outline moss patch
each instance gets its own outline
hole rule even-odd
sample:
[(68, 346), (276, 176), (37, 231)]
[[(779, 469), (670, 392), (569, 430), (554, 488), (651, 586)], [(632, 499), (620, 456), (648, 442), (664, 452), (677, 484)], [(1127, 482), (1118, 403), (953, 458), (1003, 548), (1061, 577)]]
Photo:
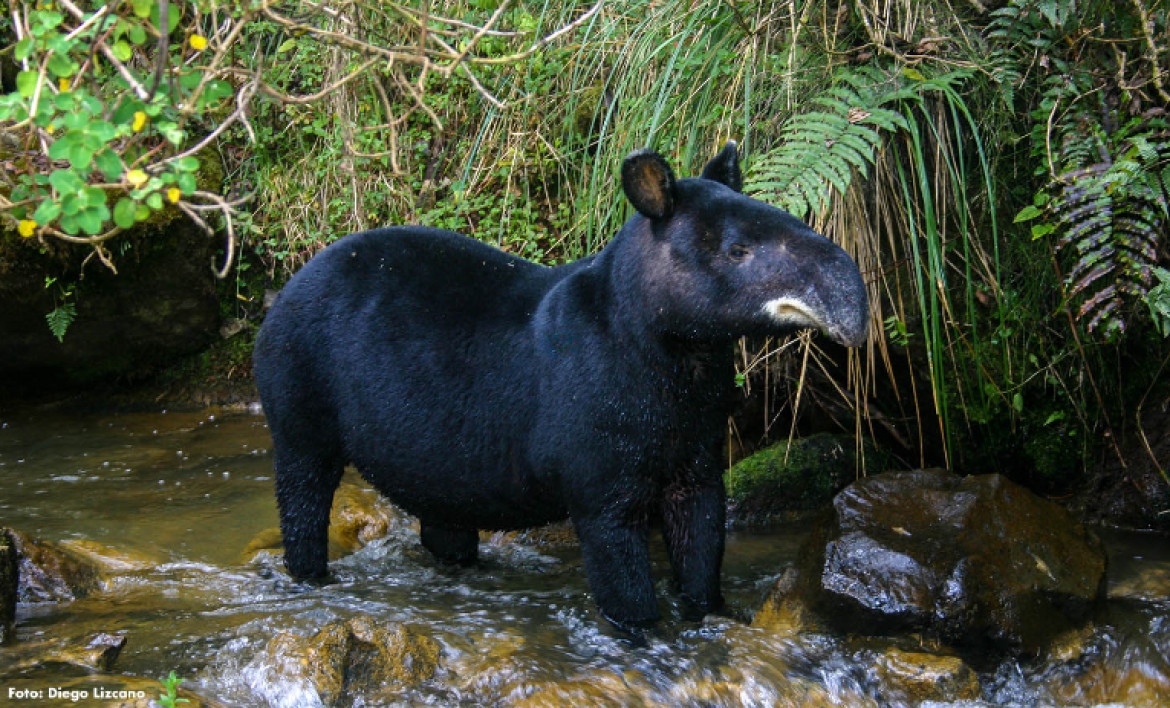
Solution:
[(858, 457), (855, 438), (847, 435), (819, 434), (777, 443), (740, 461), (726, 473), (725, 478), (733, 518), (736, 522), (750, 524), (764, 523), (792, 512), (812, 511), (828, 503), (838, 491), (861, 476), (884, 470), (887, 463), (867, 439), (863, 445), (864, 467)]

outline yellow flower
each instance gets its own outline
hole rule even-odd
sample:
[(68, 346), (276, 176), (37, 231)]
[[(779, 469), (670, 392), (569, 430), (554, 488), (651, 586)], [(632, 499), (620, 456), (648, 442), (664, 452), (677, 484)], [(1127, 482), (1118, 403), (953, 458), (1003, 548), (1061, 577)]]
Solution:
[(167, 190), (167, 197), (172, 203), (176, 203), (180, 200), (181, 196), (181, 190), (176, 187), (172, 187)]
[(192, 48), (198, 51), (203, 51), (206, 47), (208, 42), (206, 38), (198, 34), (193, 34), (189, 41)]
[(149, 178), (147, 174), (142, 170), (138, 169), (134, 169), (125, 174), (125, 178), (133, 187), (138, 187), (147, 182)]
[(69, 91), (71, 84), (70, 79), (66, 78), (59, 78), (59, 87), (61, 91)]
[(147, 115), (142, 111), (135, 111), (133, 120), (132, 127), (134, 132), (138, 132), (143, 129), (147, 121)]
[(38, 225), (36, 221), (27, 219), (19, 221), (18, 229), (18, 233), (23, 237), (27, 238), (33, 235)]

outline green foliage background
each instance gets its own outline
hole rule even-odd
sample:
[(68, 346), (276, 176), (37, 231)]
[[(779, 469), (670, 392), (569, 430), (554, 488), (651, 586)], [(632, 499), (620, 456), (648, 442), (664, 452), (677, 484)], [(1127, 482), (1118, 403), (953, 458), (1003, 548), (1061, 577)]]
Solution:
[[(749, 193), (793, 211), (856, 257), (871, 287), (872, 344), (855, 354), (818, 347), (816, 341), (743, 343), (742, 383), (767, 398), (757, 431), (736, 430), (744, 447), (800, 429), (814, 410), (820, 422), (879, 438), (907, 463), (1012, 469), (1053, 490), (1067, 484), (1087, 458), (1114, 452), (1134, 410), (1164, 388), (1163, 365), (1170, 352), (1170, 271), (1166, 271), (1170, 146), (1170, 39), (1165, 2), (1145, 0), (876, 1), (868, 0), (609, 0), (598, 4), (480, 0), (261, 4), (228, 0), (110, 4), (13, 0), (0, 28), (0, 163), (0, 215), (8, 248), (54, 249), (64, 240), (115, 268), (123, 232), (158, 212), (181, 210), (226, 238), (221, 274), (232, 282), (234, 315), (258, 319), (265, 289), (276, 288), (320, 249), (346, 233), (387, 224), (420, 223), (458, 230), (546, 264), (569, 261), (598, 250), (629, 214), (614, 178), (622, 157), (635, 147), (655, 147), (683, 174), (692, 174), (730, 137), (745, 150)], [(54, 311), (54, 332), (67, 337), (68, 313)]]

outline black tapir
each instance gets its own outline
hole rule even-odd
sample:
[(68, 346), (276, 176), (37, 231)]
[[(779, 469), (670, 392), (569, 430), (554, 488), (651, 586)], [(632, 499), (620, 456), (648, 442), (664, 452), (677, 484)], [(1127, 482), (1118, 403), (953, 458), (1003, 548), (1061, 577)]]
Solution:
[(622, 162), (621, 187), (637, 212), (601, 252), (566, 265), (543, 267), (456, 233), (421, 227), (381, 228), (344, 237), (321, 252), (291, 279), (270, 308), (255, 345), (255, 377), (274, 443), (277, 493), (288, 570), (298, 579), (325, 576), (329, 506), (345, 465), (351, 462), (376, 489), (420, 520), (422, 544), (441, 560), (468, 564), (476, 558), (478, 529), (518, 529), (571, 517), (580, 541), (588, 583), (603, 614), (618, 627), (635, 632), (659, 618), (648, 552), (648, 529), (659, 521), (688, 616), (698, 616), (721, 607), (720, 569), (724, 547), (725, 499), (720, 461), (728, 414), (736, 401), (732, 343), (741, 335), (779, 335), (814, 327), (843, 345), (858, 346), (868, 337), (867, 294), (859, 269), (843, 250), (788, 213), (743, 195), (737, 148), (730, 142), (696, 178), (677, 180), (663, 157), (645, 150), (632, 153)]

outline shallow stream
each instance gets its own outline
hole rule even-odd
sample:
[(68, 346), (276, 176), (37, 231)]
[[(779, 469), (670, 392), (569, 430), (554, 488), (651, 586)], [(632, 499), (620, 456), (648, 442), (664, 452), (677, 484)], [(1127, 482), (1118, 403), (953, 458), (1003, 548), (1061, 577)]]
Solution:
[[(48, 541), (89, 540), (128, 558), (127, 569), (107, 574), (99, 591), (71, 603), (21, 606), (14, 645), (0, 648), (0, 702), (14, 690), (100, 684), (102, 676), (53, 661), (16, 669), (20, 649), (40, 642), (77, 643), (98, 632), (124, 633), (128, 640), (112, 671), (156, 680), (174, 670), (196, 693), (232, 706), (313, 706), (317, 696), (271, 672), (268, 642), (281, 631), (308, 636), (327, 623), (363, 614), (414, 628), (438, 641), (443, 656), (435, 678), (393, 694), (347, 696), (343, 705), (844, 705), (899, 705), (872, 669), (883, 647), (825, 633), (771, 634), (744, 625), (778, 576), (793, 562), (805, 530), (800, 525), (730, 535), (724, 571), (724, 589), (736, 618), (708, 619), (702, 626), (680, 620), (672, 599), (664, 551), (656, 550), (659, 592), (667, 621), (646, 647), (634, 647), (604, 627), (588, 595), (574, 545), (538, 546), (501, 535), (485, 539), (478, 568), (457, 570), (439, 567), (420, 546), (409, 523), (395, 524), (387, 537), (331, 565), (338, 583), (318, 588), (293, 588), (271, 555), (247, 563), (241, 555), (253, 537), (277, 525), (268, 435), (263, 417), (252, 412), (203, 411), (73, 415), (25, 410), (17, 417), (0, 417), (0, 524)], [(1155, 536), (1111, 534), (1110, 605), (1067, 657), (1058, 651), (1032, 662), (1003, 661), (978, 673), (983, 699), (949, 705), (1170, 705), (1170, 617), (1170, 544)], [(68, 699), (9, 700), (5, 705), (67, 705)]]

